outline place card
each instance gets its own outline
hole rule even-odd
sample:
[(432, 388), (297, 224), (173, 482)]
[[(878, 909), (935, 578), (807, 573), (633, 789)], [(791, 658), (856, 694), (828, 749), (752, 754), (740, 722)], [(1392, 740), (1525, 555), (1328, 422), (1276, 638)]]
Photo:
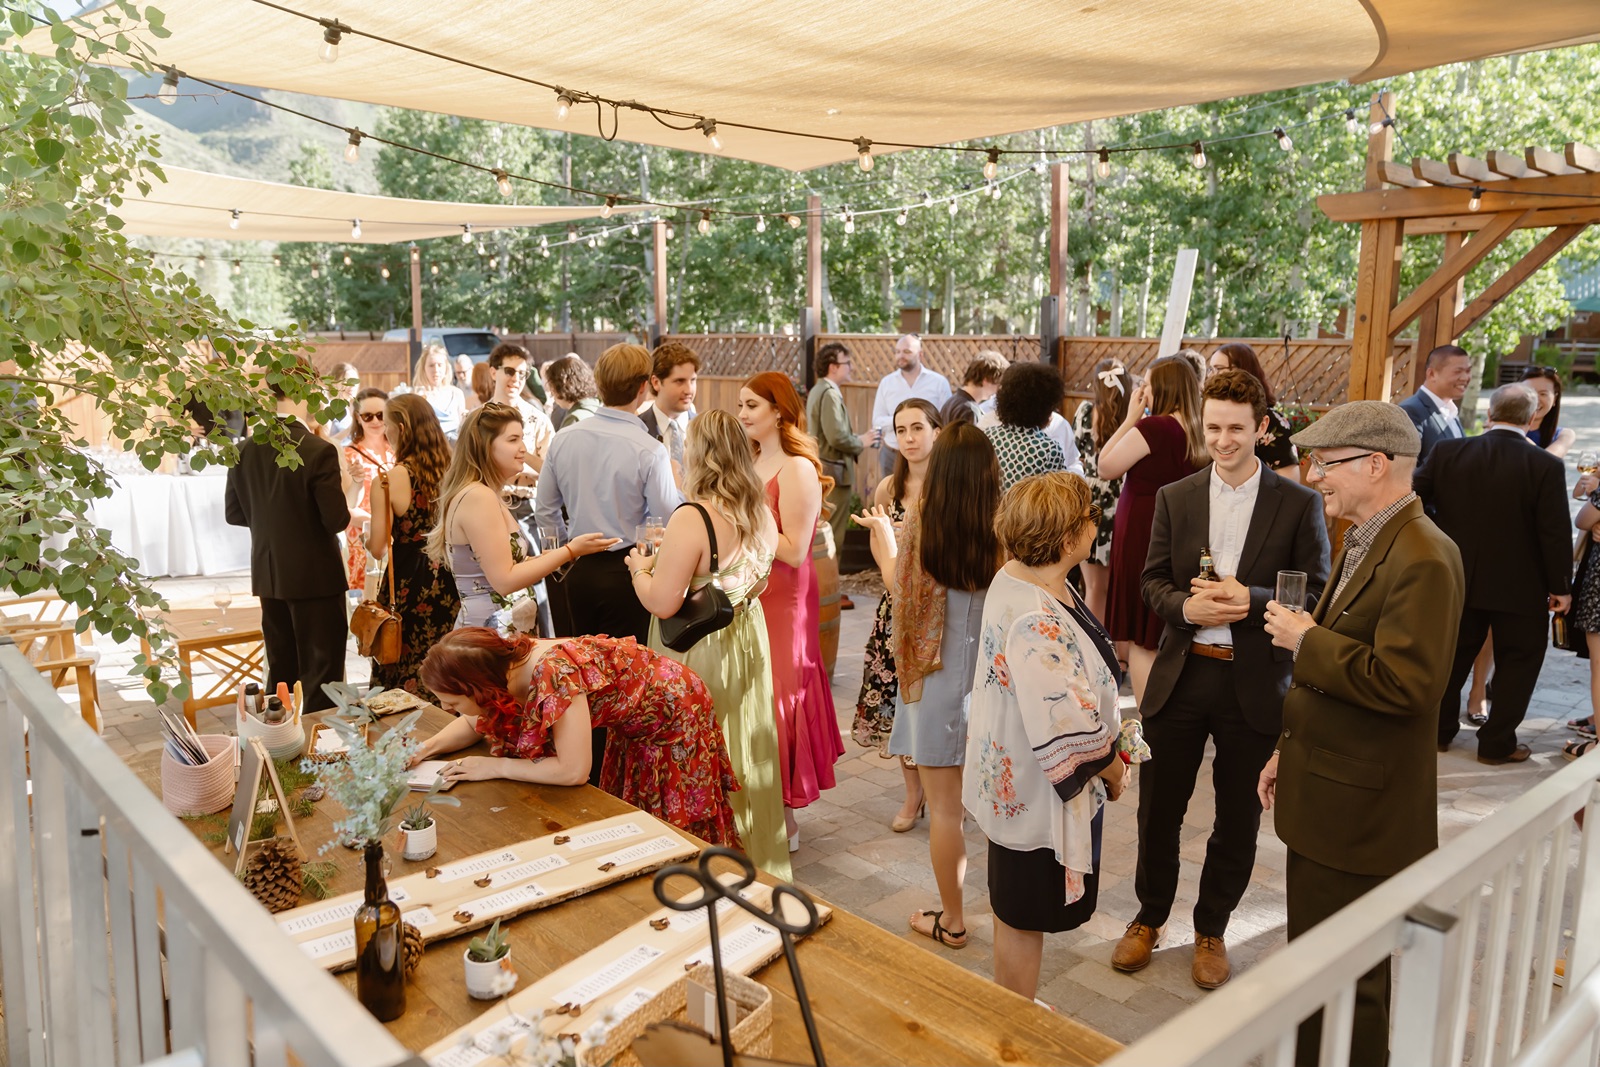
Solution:
[(556, 1004), (587, 1004), (652, 964), (664, 954), (661, 950), (645, 945), (638, 945), (600, 970), (553, 997)]
[(339, 933), (300, 943), (300, 947), (311, 959), (319, 959), (339, 952), (353, 951), (355, 947), (354, 929), (350, 929)]
[(327, 727), (319, 727), (316, 732), (316, 737), (313, 751), (315, 755), (328, 756), (348, 754), (348, 744), (334, 729)]
[[(778, 943), (778, 934), (775, 929), (760, 923), (754, 923), (739, 930), (731, 936), (724, 938), (720, 945), (725, 968), (733, 965), (756, 950), (770, 947), (770, 943)], [(711, 950), (708, 945), (704, 950), (690, 957), (685, 966), (696, 964), (712, 965), (713, 961)]]
[(496, 888), (568, 866), (568, 860), (558, 855), (552, 855), (491, 873), (491, 886)]
[(603, 866), (608, 863), (615, 864), (619, 866), (629, 864), (651, 856), (676, 850), (679, 846), (678, 839), (662, 836), (630, 847), (611, 854), (600, 860), (599, 865)]
[(548, 895), (546, 891), (535, 883), (530, 882), (497, 894), (468, 901), (460, 905), (461, 909), (475, 914), (491, 914), (500, 910), (535, 901)]
[(518, 862), (518, 854), (508, 849), (494, 854), (487, 854), (439, 867), (438, 882), (450, 882), (485, 873)]
[(430, 1061), (433, 1067), (473, 1067), (489, 1059), (492, 1054), (474, 1043), (466, 1046), (457, 1046), (436, 1056)]
[(627, 1017), (641, 1009), (653, 999), (655, 995), (648, 988), (639, 987), (613, 1005), (611, 1010), (618, 1021)]
[(640, 835), (645, 831), (634, 822), (623, 824), (579, 834), (571, 835), (565, 846), (577, 852), (578, 851)]
[[(362, 899), (358, 899), (334, 905), (289, 919), (280, 920), (280, 926), (284, 932), (292, 936), (308, 932), (314, 929), (338, 922), (351, 920), (362, 904)], [(390, 899), (398, 904), (410, 899), (410, 895), (402, 886), (394, 885), (390, 887)]]
[(402, 920), (416, 926), (419, 930), (437, 923), (438, 919), (429, 907), (423, 906), (402, 913)]

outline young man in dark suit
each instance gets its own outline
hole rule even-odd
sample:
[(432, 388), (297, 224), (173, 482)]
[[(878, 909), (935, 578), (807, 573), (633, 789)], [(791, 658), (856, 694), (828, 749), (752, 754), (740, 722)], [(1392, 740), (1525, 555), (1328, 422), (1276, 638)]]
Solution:
[[(1291, 439), (1303, 454), (1312, 453), (1306, 484), (1322, 493), (1326, 517), (1351, 522), (1325, 594), (1311, 614), (1269, 603), (1265, 626), (1275, 645), (1295, 657), (1278, 749), (1262, 771), (1259, 790), (1264, 808), (1276, 808), (1275, 831), (1288, 848), (1286, 870), (1287, 935), (1294, 940), (1438, 846), (1437, 761), (1432, 746), (1437, 708), (1453, 659), (1464, 588), (1460, 552), (1425, 514), (1411, 486), (1421, 440), (1405, 413), (1385, 401), (1357, 401), (1338, 406)], [(1379, 1065), (1388, 1061), (1390, 962), (1387, 956), (1357, 981), (1349, 1063)], [(1299, 1027), (1295, 1063), (1309, 1067), (1318, 1063), (1322, 1024), (1320, 1010)]]
[(1424, 382), (1413, 395), (1398, 402), (1398, 406), (1407, 414), (1421, 438), (1421, 449), (1417, 461), (1419, 466), (1426, 462), (1434, 446), (1441, 441), (1461, 438), (1464, 434), (1458, 403), (1463, 397), (1470, 380), (1471, 356), (1463, 349), (1453, 344), (1435, 347), (1427, 356), (1424, 373)]
[(336, 445), (313, 434), (300, 419), (304, 409), (285, 399), (280, 386), (270, 386), (278, 401), (278, 414), (302, 461), (297, 469), (278, 466), (278, 451), (273, 443), (251, 440), (240, 446), (238, 463), (228, 472), (225, 494), (225, 521), (251, 529), (252, 592), (260, 599), (269, 691), (281, 683), (302, 682), (306, 710), (315, 711), (334, 706), (321, 685), (343, 680), (348, 627), (346, 602), (348, 581), (337, 537), (350, 523)]
[[(1492, 629), (1495, 664), (1494, 693), (1487, 722), (1478, 729), (1478, 761), (1493, 765), (1527, 761), (1531, 749), (1515, 739), (1544, 661), (1550, 610), (1565, 612), (1570, 605), (1572, 547), (1563, 462), (1526, 438), (1538, 401), (1530, 387), (1519, 383), (1502, 386), (1491, 395), (1488, 429), (1480, 436), (1440, 442), (1414, 479), (1414, 489), (1436, 522), (1460, 550), (1467, 588), (1451, 675), (1439, 708), (1438, 745), (1442, 753), (1460, 730), (1460, 695), (1475, 657)], [(1486, 504), (1495, 510), (1492, 520), (1485, 515)]]
[[(1256, 793), (1259, 775), (1276, 743), (1292, 661), (1262, 629), (1265, 606), (1273, 597), (1279, 570), (1303, 571), (1309, 603), (1314, 604), (1327, 579), (1329, 544), (1318, 494), (1269, 470), (1255, 456), (1255, 444), (1267, 427), (1268, 407), (1263, 386), (1244, 370), (1213, 373), (1204, 390), (1203, 423), (1212, 466), (1159, 490), (1143, 589), (1144, 600), (1167, 622), (1140, 707), (1151, 760), (1141, 766), (1138, 811), (1139, 846), (1135, 885), (1141, 908), (1112, 954), (1112, 967), (1129, 973), (1148, 965), (1174, 902), (1179, 879), (1181, 829), (1210, 738), (1215, 743), (1215, 814), (1194, 911), (1195, 946), (1191, 978), (1203, 988), (1217, 988), (1232, 975), (1224, 940), (1227, 923), (1247, 887), (1254, 864), (1261, 809)], [(1201, 554), (1208, 554), (1221, 581), (1199, 579)]]

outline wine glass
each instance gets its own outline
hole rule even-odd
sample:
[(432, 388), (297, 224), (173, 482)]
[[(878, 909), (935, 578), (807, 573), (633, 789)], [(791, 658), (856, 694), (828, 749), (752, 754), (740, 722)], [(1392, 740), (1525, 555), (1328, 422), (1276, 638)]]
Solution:
[[(558, 551), (562, 545), (562, 540), (554, 533), (540, 533), (540, 554), (549, 554)], [(555, 580), (562, 580), (571, 564), (569, 560), (554, 571), (549, 577)]]
[(654, 554), (664, 537), (665, 529), (665, 521), (659, 516), (646, 515), (645, 523), (651, 548), (647, 550), (649, 554)]
[(1593, 450), (1586, 450), (1579, 452), (1576, 461), (1576, 467), (1581, 474), (1592, 475), (1600, 471), (1600, 452)]
[(226, 624), (226, 611), (233, 601), (233, 593), (226, 585), (218, 584), (213, 591), (213, 603), (222, 612), (219, 621), (224, 624), (217, 627), (217, 633), (229, 633), (234, 632), (234, 628)]

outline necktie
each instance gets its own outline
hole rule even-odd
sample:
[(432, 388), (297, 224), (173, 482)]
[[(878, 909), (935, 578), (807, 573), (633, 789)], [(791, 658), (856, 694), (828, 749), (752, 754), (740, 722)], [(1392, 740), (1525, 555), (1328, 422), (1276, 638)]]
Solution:
[(669, 422), (669, 453), (672, 460), (681, 465), (684, 457), (684, 437), (681, 426), (674, 420)]

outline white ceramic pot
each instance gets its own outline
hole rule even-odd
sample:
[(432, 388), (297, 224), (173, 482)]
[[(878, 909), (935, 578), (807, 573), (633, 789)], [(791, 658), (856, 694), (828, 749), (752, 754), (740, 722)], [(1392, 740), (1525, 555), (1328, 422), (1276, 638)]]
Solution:
[(463, 952), (466, 988), (470, 997), (482, 1000), (492, 1000), (501, 998), (515, 988), (518, 976), (512, 965), (510, 954), (490, 963), (472, 960), (469, 949)]
[(431, 857), (437, 852), (437, 823), (432, 818), (424, 829), (416, 830), (402, 828), (402, 857), (409, 861), (420, 861)]

